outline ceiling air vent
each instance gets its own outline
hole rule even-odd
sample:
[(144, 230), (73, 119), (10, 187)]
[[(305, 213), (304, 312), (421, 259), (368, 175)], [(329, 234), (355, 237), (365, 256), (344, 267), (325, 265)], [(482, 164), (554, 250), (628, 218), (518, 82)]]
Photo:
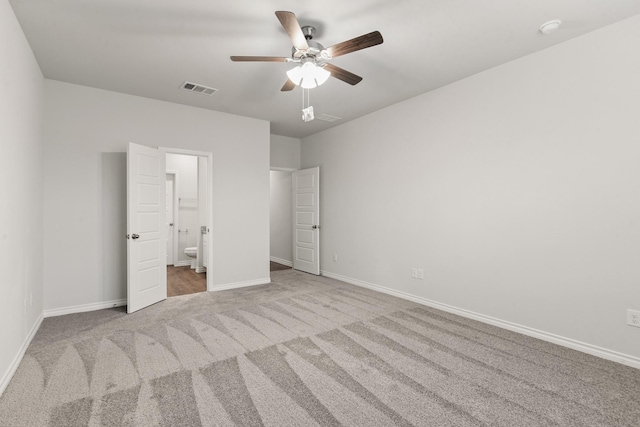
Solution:
[(219, 90), (217, 89), (197, 84), (191, 82), (185, 81), (179, 88), (189, 91), (211, 96)]
[(315, 117), (316, 120), (320, 120), (332, 123), (342, 119), (342, 118), (325, 114), (321, 114)]

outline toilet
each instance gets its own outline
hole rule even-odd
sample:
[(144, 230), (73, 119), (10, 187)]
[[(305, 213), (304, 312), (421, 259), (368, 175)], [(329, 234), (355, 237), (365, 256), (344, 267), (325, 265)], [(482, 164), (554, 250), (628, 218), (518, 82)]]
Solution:
[(197, 247), (186, 247), (184, 251), (185, 255), (186, 255), (191, 258), (191, 269), (196, 269), (197, 263)]

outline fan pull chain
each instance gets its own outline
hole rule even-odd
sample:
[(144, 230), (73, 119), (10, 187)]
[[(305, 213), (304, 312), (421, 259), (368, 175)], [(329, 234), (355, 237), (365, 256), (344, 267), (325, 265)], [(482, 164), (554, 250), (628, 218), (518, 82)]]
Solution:
[[(302, 109), (308, 108), (310, 105), (310, 94), (309, 89), (302, 88)], [(305, 103), (305, 98), (306, 100), (306, 106)], [(305, 96), (306, 94), (306, 98)]]
[[(310, 104), (310, 94), (309, 89), (302, 88), (302, 120), (306, 122), (314, 120), (314, 113), (313, 108)], [(305, 108), (305, 91), (306, 93), (306, 99), (307, 103)]]

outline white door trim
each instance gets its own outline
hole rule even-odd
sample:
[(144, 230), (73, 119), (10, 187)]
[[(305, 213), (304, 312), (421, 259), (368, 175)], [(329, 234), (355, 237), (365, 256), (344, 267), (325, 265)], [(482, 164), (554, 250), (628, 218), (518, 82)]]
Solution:
[(178, 231), (179, 227), (179, 211), (178, 207), (179, 205), (178, 194), (177, 190), (179, 185), (179, 175), (178, 171), (172, 170), (167, 170), (165, 174), (174, 175), (173, 207), (173, 215), (174, 225), (172, 230), (173, 240), (173, 251), (172, 255), (173, 257), (174, 263), (178, 261), (178, 243), (179, 235)]
[(166, 154), (168, 153), (173, 154), (178, 154), (195, 156), (202, 157), (212, 157), (213, 156), (211, 152), (192, 150), (174, 148), (166, 147), (159, 147), (158, 149)]

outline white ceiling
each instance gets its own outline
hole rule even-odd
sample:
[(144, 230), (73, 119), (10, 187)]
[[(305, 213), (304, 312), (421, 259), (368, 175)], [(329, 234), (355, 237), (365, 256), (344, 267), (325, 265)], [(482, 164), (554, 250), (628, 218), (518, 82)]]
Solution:
[[(270, 121), (272, 134), (301, 138), (520, 57), (640, 13), (640, 0), (538, 0), (532, 1), (494, 0), (325, 0), (321, 1), (227, 0), (10, 0), (14, 10), (46, 78), (262, 119)], [(301, 25), (314, 25), (319, 30), (315, 39), (326, 47), (377, 30), (383, 34), (384, 44), (333, 59), (332, 63), (363, 77), (363, 81), (354, 87), (334, 78), (309, 93), (316, 113), (337, 116), (344, 119), (332, 124), (317, 120), (306, 123), (301, 120), (302, 91), (280, 92), (291, 64), (279, 63), (231, 62), (230, 55), (289, 56), (292, 44), (274, 14), (277, 9), (295, 12)], [(185, 80), (220, 89), (214, 96), (207, 96), (180, 90), (179, 86)], [(544, 36), (537, 30), (543, 22), (558, 18), (564, 23), (557, 32)]]

